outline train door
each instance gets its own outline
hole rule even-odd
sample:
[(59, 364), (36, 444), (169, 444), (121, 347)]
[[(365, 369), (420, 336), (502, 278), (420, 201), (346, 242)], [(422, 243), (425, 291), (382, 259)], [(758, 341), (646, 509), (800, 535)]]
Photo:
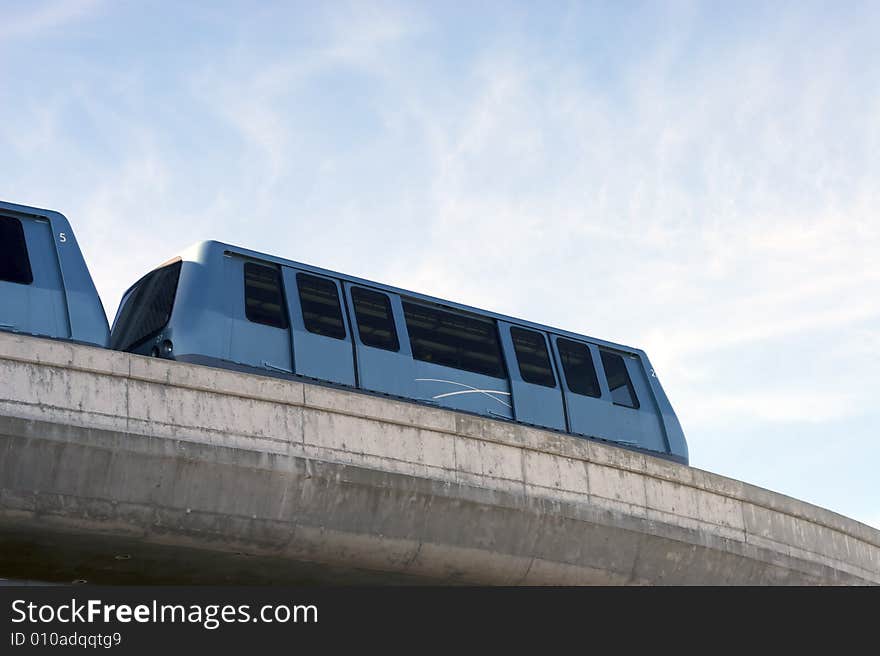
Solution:
[(48, 219), (42, 218), (22, 217), (0, 214), (0, 329), (68, 339), (71, 334), (61, 273), (52, 230)]
[(286, 307), (280, 266), (268, 263), (252, 261), (233, 256), (226, 256), (225, 262), (230, 322), (229, 357), (231, 361), (282, 373), (292, 373), (292, 365), (290, 339), (290, 323)]
[(352, 386), (356, 386), (353, 345), (351, 339), (351, 332), (341, 298), (341, 284), (334, 279), (284, 266), (282, 270), (287, 303), (290, 313), (294, 370), (297, 374)]
[(511, 387), (514, 418), (518, 421), (540, 426), (562, 430), (566, 429), (565, 414), (560, 386), (551, 360), (545, 334), (500, 321), (498, 324)]
[[(610, 395), (600, 381), (596, 364), (599, 359), (598, 351), (594, 345), (553, 335), (551, 339), (555, 358), (560, 370), (569, 423), (569, 430), (573, 433), (586, 436), (610, 439), (612, 435), (620, 434), (613, 426), (614, 419), (611, 409)], [(636, 445), (636, 440), (619, 440)]]
[(411, 397), (413, 393), (413, 366), (412, 353), (403, 317), (402, 303), (398, 294), (390, 294), (359, 285), (343, 283), (348, 306), (352, 312), (352, 331), (356, 347), (359, 386), (364, 389), (394, 395)]

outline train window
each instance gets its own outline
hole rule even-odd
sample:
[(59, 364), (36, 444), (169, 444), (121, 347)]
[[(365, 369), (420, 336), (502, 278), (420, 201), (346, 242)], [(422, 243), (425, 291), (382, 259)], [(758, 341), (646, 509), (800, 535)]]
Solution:
[(297, 283), (305, 327), (309, 332), (337, 339), (346, 339), (346, 332), (343, 321), (336, 283), (328, 279), (301, 273), (297, 277)]
[(399, 351), (399, 342), (394, 322), (390, 299), (386, 294), (357, 287), (353, 287), (351, 292), (360, 340), (364, 345), (392, 351)]
[(245, 302), (245, 311), (247, 319), (253, 322), (284, 329), (288, 329), (288, 322), (283, 293), (280, 272), (277, 267), (267, 266), (247, 261), (244, 266)]
[(413, 352), (413, 357), (418, 360), (499, 378), (506, 378), (496, 328), (493, 322), (404, 301), (404, 314)]
[(626, 368), (622, 355), (600, 350), (602, 362), (614, 404), (635, 408), (639, 408), (639, 403), (636, 397), (634, 389)]
[(0, 221), (0, 280), (22, 284), (30, 284), (34, 282), (22, 225), (17, 218), (1, 216)]
[(167, 325), (171, 315), (179, 279), (182, 263), (178, 261), (147, 274), (137, 283), (122, 301), (122, 308), (111, 336), (111, 348), (118, 350), (129, 350), (135, 348), (156, 335)]
[(587, 345), (566, 339), (560, 338), (556, 342), (568, 388), (573, 393), (597, 398), (601, 396), (601, 392), (591, 354)]
[(525, 382), (531, 383), (551, 388), (556, 386), (544, 337), (540, 333), (511, 326), (511, 335), (521, 376)]

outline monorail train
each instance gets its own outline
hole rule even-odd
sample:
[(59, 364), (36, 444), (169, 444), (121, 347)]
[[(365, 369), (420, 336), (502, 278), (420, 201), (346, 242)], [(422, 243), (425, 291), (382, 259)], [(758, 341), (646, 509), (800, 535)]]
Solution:
[(285, 377), (296, 377), (500, 419), (509, 420), (609, 442), (687, 464), (689, 454), (681, 426), (644, 351), (469, 307), (214, 241), (198, 244), (144, 276), (124, 294), (111, 333), (111, 348), (139, 354)]
[(61, 213), (0, 201), (0, 329), (107, 347), (109, 343), (109, 327), (103, 307), (70, 225)]

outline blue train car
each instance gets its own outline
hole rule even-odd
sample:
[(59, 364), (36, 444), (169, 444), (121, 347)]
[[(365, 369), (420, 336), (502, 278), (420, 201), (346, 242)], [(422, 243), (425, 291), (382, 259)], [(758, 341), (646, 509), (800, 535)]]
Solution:
[(106, 347), (109, 343), (109, 326), (98, 294), (69, 223), (61, 213), (0, 201), (0, 330), (12, 331)]
[(124, 294), (112, 329), (111, 347), (146, 355), (281, 376), (300, 377), (477, 414), (603, 440), (684, 463), (688, 461), (687, 446), (680, 424), (644, 351), (473, 308), (217, 242), (201, 242), (143, 277)]

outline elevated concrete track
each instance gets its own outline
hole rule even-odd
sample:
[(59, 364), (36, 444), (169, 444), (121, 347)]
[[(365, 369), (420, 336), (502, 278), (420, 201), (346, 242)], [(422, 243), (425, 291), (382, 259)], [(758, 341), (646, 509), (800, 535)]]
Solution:
[(613, 447), (542, 430), (330, 387), (181, 364), (0, 332), (0, 578), (107, 583), (311, 583), (638, 584), (880, 584), (880, 531), (823, 509), (731, 479)]

